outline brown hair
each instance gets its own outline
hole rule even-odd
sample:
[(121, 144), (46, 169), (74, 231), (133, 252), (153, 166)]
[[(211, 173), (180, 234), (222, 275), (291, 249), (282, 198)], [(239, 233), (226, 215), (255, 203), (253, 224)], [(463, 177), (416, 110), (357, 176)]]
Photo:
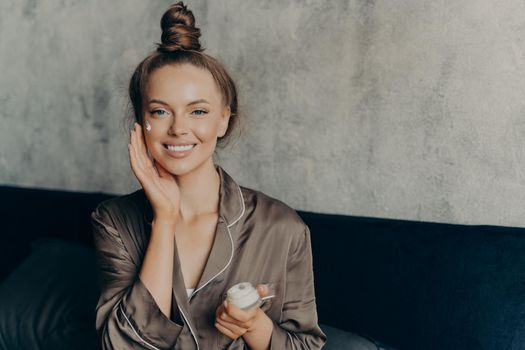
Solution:
[(170, 64), (176, 65), (186, 63), (208, 70), (213, 77), (221, 93), (224, 105), (230, 107), (231, 113), (227, 130), (224, 136), (218, 139), (218, 144), (223, 145), (234, 128), (238, 123), (238, 104), (235, 84), (221, 63), (214, 58), (202, 52), (204, 50), (199, 43), (200, 29), (195, 26), (195, 19), (192, 12), (181, 1), (169, 7), (162, 17), (160, 22), (162, 31), (161, 43), (157, 44), (157, 49), (149, 54), (137, 67), (130, 80), (129, 87), (129, 93), (135, 121), (142, 125), (143, 119), (143, 97), (144, 89), (150, 74), (157, 69)]

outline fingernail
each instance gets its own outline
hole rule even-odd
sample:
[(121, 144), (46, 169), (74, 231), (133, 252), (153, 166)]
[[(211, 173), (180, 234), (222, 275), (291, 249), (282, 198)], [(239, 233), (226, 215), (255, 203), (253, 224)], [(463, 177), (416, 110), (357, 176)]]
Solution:
[(265, 285), (267, 293), (270, 295), (275, 294), (276, 292), (275, 284), (273, 283), (266, 283)]

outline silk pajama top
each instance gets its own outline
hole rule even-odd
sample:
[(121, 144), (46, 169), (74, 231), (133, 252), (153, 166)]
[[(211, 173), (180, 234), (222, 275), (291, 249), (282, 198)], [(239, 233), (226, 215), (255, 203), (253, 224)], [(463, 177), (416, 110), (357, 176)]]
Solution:
[(219, 206), (219, 217), (211, 250), (202, 275), (194, 291), (188, 296), (185, 286), (176, 248), (173, 260), (172, 316), (168, 317), (163, 314), (148, 290), (139, 278), (139, 273), (149, 240), (153, 211), (143, 189), (104, 201), (98, 205), (91, 215), (94, 239), (96, 249), (101, 293), (96, 309), (96, 327), (104, 350), (117, 349), (176, 349), (191, 350), (228, 349), (232, 350), (248, 349), (242, 337), (233, 341), (215, 328), (215, 312), (228, 288), (239, 282), (270, 283), (275, 287), (275, 297), (265, 302), (261, 308), (274, 323), (271, 339), (271, 350), (296, 349), (320, 349), (327, 339), (318, 324), (315, 298), (310, 237), (309, 229), (294, 210), (282, 202), (258, 191), (240, 186), (219, 166), (215, 165), (220, 177)]

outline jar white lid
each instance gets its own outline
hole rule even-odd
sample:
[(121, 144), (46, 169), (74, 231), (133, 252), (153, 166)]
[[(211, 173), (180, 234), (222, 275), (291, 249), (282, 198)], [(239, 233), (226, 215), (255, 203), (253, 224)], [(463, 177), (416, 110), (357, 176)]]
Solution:
[(227, 292), (227, 301), (232, 304), (239, 308), (244, 309), (249, 309), (259, 304), (260, 302), (260, 297), (257, 291), (250, 282), (241, 282), (231, 287)]

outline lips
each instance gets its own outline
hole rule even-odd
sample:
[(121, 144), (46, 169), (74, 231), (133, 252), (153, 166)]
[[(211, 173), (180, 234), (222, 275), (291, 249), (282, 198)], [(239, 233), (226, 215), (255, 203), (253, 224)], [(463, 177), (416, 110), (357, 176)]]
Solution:
[(183, 152), (188, 151), (192, 149), (197, 145), (195, 144), (188, 144), (178, 145), (164, 144), (164, 147), (168, 150), (174, 152)]
[(194, 144), (189, 143), (191, 144), (181, 144), (177, 145), (169, 144), (163, 144), (164, 147), (166, 151), (167, 155), (173, 158), (182, 158), (188, 156), (193, 150), (198, 145)]

